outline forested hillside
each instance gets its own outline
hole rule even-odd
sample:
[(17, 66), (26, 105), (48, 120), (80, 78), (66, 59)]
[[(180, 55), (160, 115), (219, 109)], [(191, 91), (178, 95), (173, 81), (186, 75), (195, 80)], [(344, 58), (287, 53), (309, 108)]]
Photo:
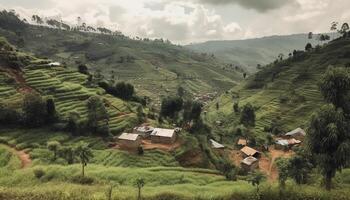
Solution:
[(103, 78), (111, 82), (126, 81), (133, 84), (141, 96), (147, 96), (154, 100), (153, 103), (159, 106), (160, 102), (160, 98), (176, 92), (180, 86), (186, 90), (188, 95), (203, 95), (214, 91), (219, 92), (224, 91), (234, 86), (242, 77), (242, 70), (233, 68), (225, 68), (221, 61), (210, 55), (206, 55), (192, 52), (180, 46), (173, 45), (168, 41), (161, 39), (153, 40), (147, 39), (131, 39), (119, 33), (115, 34), (103, 32), (99, 33), (91, 32), (84, 30), (58, 28), (50, 25), (31, 25), (20, 20), (13, 14), (3, 11), (0, 17), (0, 34), (8, 39), (8, 41), (15, 45), (20, 49), (32, 53), (38, 57), (47, 58), (60, 62), (76, 71), (79, 64), (86, 64), (93, 75), (96, 76), (102, 75)]
[(242, 110), (244, 106), (249, 103), (254, 107), (256, 116), (254, 129), (253, 133), (263, 141), (266, 140), (266, 134), (272, 131), (276, 134), (283, 133), (294, 129), (298, 127), (307, 128), (311, 117), (312, 113), (321, 107), (325, 102), (321, 94), (319, 86), (322, 77), (328, 68), (344, 67), (348, 67), (350, 63), (350, 42), (349, 38), (340, 38), (322, 46), (318, 46), (307, 52), (301, 51), (296, 51), (292, 57), (273, 63), (267, 65), (259, 72), (249, 77), (243, 83), (224, 94), (211, 104), (208, 108), (207, 120), (214, 124), (218, 120), (223, 122), (222, 127), (217, 127), (215, 132), (218, 134), (224, 132), (227, 138), (238, 137), (233, 135), (240, 121), (240, 114), (238, 110)]
[(257, 65), (265, 65), (277, 59), (280, 54), (282, 54), (286, 57), (294, 50), (304, 50), (306, 44), (311, 43), (312, 45), (321, 44), (318, 40), (318, 35), (314, 34), (310, 40), (308, 34), (294, 34), (296, 35), (274, 36), (270, 36), (261, 38), (242, 40), (214, 41), (210, 41), (202, 43), (187, 45), (186, 47), (193, 50), (200, 52), (211, 53), (215, 54), (218, 58), (222, 59), (229, 63), (240, 66), (250, 72), (254, 72), (258, 71)]

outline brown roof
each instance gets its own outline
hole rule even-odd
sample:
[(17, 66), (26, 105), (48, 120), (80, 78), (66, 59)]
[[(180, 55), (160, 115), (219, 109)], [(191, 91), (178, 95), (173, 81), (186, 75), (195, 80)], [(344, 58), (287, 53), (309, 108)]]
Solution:
[(254, 156), (257, 152), (258, 154), (258, 151), (250, 147), (246, 146), (244, 147), (240, 150), (240, 151), (247, 155), (248, 156)]
[(258, 161), (258, 159), (254, 157), (250, 156), (246, 158), (241, 161), (241, 163), (243, 163), (249, 166), (250, 166), (256, 162)]
[(239, 139), (237, 144), (239, 145), (243, 145), (243, 146), (247, 145), (247, 140), (243, 139)]

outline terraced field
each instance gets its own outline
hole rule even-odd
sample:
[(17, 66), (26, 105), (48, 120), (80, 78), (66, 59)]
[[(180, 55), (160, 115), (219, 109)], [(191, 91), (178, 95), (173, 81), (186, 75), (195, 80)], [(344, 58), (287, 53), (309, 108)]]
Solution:
[[(255, 76), (249, 77), (247, 81), (235, 87), (227, 93), (221, 96), (206, 108), (207, 112), (206, 120), (212, 124), (219, 120), (223, 122), (222, 126), (214, 126), (214, 136), (217, 137), (223, 133), (230, 139), (225, 141), (231, 145), (234, 140), (235, 128), (238, 127), (240, 115), (233, 112), (233, 106), (234, 102), (239, 102), (240, 107), (250, 102), (256, 109), (256, 123), (254, 132), (258, 138), (260, 135), (263, 140), (266, 134), (264, 128), (270, 128), (273, 120), (277, 120), (281, 124), (283, 131), (288, 131), (298, 127), (307, 128), (312, 113), (325, 104), (318, 85), (323, 75), (328, 67), (345, 67), (350, 61), (350, 57), (339, 59), (336, 55), (341, 55), (344, 48), (349, 48), (350, 44), (350, 40), (341, 40), (333, 42), (317, 51), (306, 54), (304, 60), (288, 60), (281, 64), (269, 66), (270, 67), (258, 73), (259, 77), (255, 79)], [(255, 80), (258, 80), (261, 88), (259, 89), (251, 89), (247, 86)], [(216, 103), (219, 103), (219, 110), (216, 109)], [(276, 73), (276, 77), (272, 78), (272, 73)], [(339, 49), (339, 45), (344, 47)]]
[(109, 115), (109, 125), (112, 133), (117, 133), (128, 127), (131, 128), (131, 126), (137, 122), (135, 113), (133, 115), (133, 108), (123, 101), (105, 93), (101, 88), (89, 88), (85, 86), (87, 79), (86, 75), (70, 70), (60, 66), (50, 66), (46, 64), (32, 64), (24, 69), (24, 77), (27, 85), (38, 91), (45, 96), (54, 98), (56, 109), (59, 115), (64, 118), (67, 118), (71, 112), (77, 113), (81, 120), (86, 120), (88, 112), (86, 104), (88, 98), (94, 95), (100, 95), (106, 104)]
[(22, 104), (22, 100), (23, 96), (21, 93), (17, 92), (17, 89), (15, 83), (11, 84), (7, 83), (10, 81), (12, 82), (11, 78), (4, 72), (2, 72), (0, 71), (0, 103), (2, 103), (6, 105), (11, 108), (15, 109), (19, 109), (20, 108)]

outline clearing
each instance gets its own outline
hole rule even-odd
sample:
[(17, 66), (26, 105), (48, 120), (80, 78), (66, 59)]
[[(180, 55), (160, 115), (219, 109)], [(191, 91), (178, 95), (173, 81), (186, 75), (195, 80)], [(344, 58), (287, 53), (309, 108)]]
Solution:
[(9, 150), (11, 152), (19, 158), (21, 162), (21, 169), (23, 169), (29, 167), (31, 165), (32, 161), (30, 158), (30, 155), (23, 150), (20, 151), (15, 149), (15, 148), (8, 146), (9, 145), (0, 144), (2, 146)]

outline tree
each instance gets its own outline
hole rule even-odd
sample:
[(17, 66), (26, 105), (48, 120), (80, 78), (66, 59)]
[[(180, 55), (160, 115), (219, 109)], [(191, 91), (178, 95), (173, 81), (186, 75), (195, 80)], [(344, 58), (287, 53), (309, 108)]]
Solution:
[(279, 60), (282, 61), (284, 56), (284, 54), (280, 53), (278, 56)]
[(57, 153), (61, 145), (60, 144), (58, 141), (51, 141), (47, 143), (47, 146), (48, 150), (52, 151), (53, 153), (53, 160), (56, 160), (57, 156)]
[(137, 111), (137, 116), (138, 120), (141, 124), (142, 121), (143, 123), (145, 119), (145, 115), (143, 111), (143, 108), (140, 104), (137, 108), (136, 113)]
[(60, 147), (59, 153), (62, 158), (64, 158), (67, 162), (67, 164), (73, 164), (75, 159), (75, 153), (73, 148), (71, 147), (62, 147), (61, 149)]
[(85, 168), (90, 160), (92, 157), (93, 159), (93, 154), (91, 150), (86, 143), (82, 142), (76, 147), (75, 151), (74, 151), (78, 158), (81, 164), (82, 168), (82, 177), (86, 176), (85, 175)]
[(312, 39), (313, 37), (313, 33), (311, 32), (309, 32), (308, 37), (308, 39)]
[(78, 70), (80, 73), (88, 75), (89, 73), (88, 67), (84, 64), (80, 64), (78, 67)]
[[(331, 25), (330, 30), (334, 32), (338, 31), (337, 30), (338, 22), (332, 22)], [(333, 35), (333, 40), (334, 38), (334, 33)]]
[(236, 101), (233, 105), (233, 109), (235, 113), (239, 113), (240, 109), (239, 111), (239, 103), (237, 102)]
[(243, 74), (243, 75), (244, 80), (247, 76), (247, 73), (245, 71)]
[[(109, 117), (106, 109), (101, 99), (97, 96), (92, 96), (88, 99), (87, 103), (88, 111), (88, 124), (91, 129), (93, 133), (96, 133), (99, 126), (98, 127), (98, 122), (100, 121), (104, 121), (107, 123), (108, 123), (108, 119)], [(103, 133), (106, 134), (108, 134), (108, 130), (107, 129), (107, 133)]]
[(116, 96), (124, 100), (130, 100), (134, 94), (135, 90), (134, 91), (134, 86), (131, 84), (123, 82), (120, 82), (116, 84), (115, 88), (116, 92)]
[(23, 102), (24, 102), (23, 108), (24, 116), (24, 120), (26, 125), (32, 127), (37, 127), (43, 125), (46, 120), (47, 113), (47, 109), (46, 104), (42, 98), (38, 93), (33, 92), (25, 95)]
[(162, 100), (160, 115), (163, 117), (168, 117), (172, 119), (174, 119), (175, 116), (177, 112), (181, 111), (183, 107), (183, 102), (182, 98), (178, 97), (168, 97)]
[(305, 51), (309, 51), (312, 50), (313, 47), (312, 47), (311, 43), (307, 43), (307, 45), (305, 47)]
[(341, 108), (347, 113), (349, 112), (349, 108), (347, 108), (347, 96), (348, 92), (350, 89), (350, 73), (348, 69), (338, 67), (336, 68), (328, 68), (328, 69), (323, 77), (322, 77), (320, 85), (320, 89), (322, 94), (327, 102), (331, 103), (337, 108)]
[(217, 102), (216, 105), (216, 110), (219, 110), (220, 106), (219, 102)]
[(46, 100), (46, 105), (48, 117), (48, 120), (51, 122), (55, 119), (56, 115), (56, 110), (54, 100), (51, 98), (50, 98)]
[(349, 29), (349, 27), (348, 23), (343, 23), (340, 30), (339, 29), (339, 33), (343, 34), (343, 35), (345, 38)]
[(145, 183), (144, 179), (142, 178), (137, 178), (135, 182), (135, 186), (137, 187), (138, 191), (138, 198), (136, 199), (141, 200), (142, 196), (141, 198), (141, 189), (144, 187)]
[(68, 118), (67, 129), (73, 134), (71, 135), (76, 135), (78, 131), (78, 126), (79, 114), (76, 112), (70, 112)]
[(316, 113), (312, 117), (309, 128), (309, 131), (307, 135), (307, 144), (310, 151), (316, 158), (324, 176), (325, 186), (327, 190), (331, 190), (332, 179), (335, 175), (337, 171), (341, 171), (345, 167), (348, 162), (348, 156), (350, 153), (350, 136), (347, 131), (347, 123), (344, 116), (342, 110), (336, 108), (332, 105), (325, 105)]
[(282, 190), (283, 189), (285, 188), (285, 183), (289, 175), (289, 168), (290, 168), (289, 164), (290, 164), (288, 159), (283, 158), (279, 158), (276, 160), (276, 164), (278, 168), (278, 172), (279, 184)]
[(307, 156), (303, 153), (297, 152), (297, 154), (291, 158), (289, 160), (290, 164), (289, 173), (290, 175), (294, 180), (297, 184), (304, 184), (307, 182), (308, 176), (309, 175), (312, 168), (312, 165), (309, 160), (309, 155)]
[(183, 97), (185, 93), (185, 92), (184, 88), (180, 86), (180, 88), (179, 86), (177, 90), (177, 94), (179, 97)]
[(250, 172), (247, 178), (247, 181), (252, 184), (252, 185), (256, 187), (256, 191), (258, 199), (260, 199), (260, 189), (259, 187), (261, 182), (265, 179), (265, 175), (259, 171), (253, 171), (255, 172)]
[(320, 34), (318, 39), (322, 42), (329, 40), (330, 40), (330, 36), (326, 34)]
[(255, 125), (255, 118), (256, 118), (255, 114), (255, 110), (253, 106), (249, 103), (245, 105), (244, 106), (241, 113), (240, 119), (240, 123), (247, 127), (254, 127)]

